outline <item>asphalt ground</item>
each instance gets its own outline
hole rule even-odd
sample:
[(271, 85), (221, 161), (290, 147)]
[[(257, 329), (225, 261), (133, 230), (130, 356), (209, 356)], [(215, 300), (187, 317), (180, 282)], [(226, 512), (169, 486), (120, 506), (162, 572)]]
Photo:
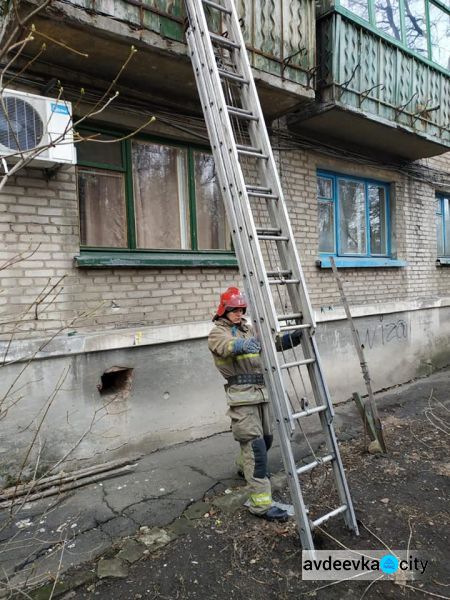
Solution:
[[(178, 586), (165, 588), (163, 582), (168, 563), (164, 556), (165, 551), (181, 557), (188, 551), (195, 557), (195, 541), (203, 547), (207, 539), (219, 557), (226, 559), (226, 567), (217, 559), (210, 561), (207, 555), (187, 563), (192, 572), (193, 562), (206, 566), (207, 581), (220, 582), (219, 574), (209, 568), (215, 564), (228, 571), (236, 564), (236, 556), (231, 557), (213, 539), (224, 540), (226, 536), (215, 521), (223, 522), (233, 539), (265, 540), (274, 526), (249, 515), (242, 507), (245, 496), (234, 466), (237, 447), (229, 431), (201, 440), (179, 445), (138, 458), (131, 472), (53, 497), (23, 504), (17, 513), (3, 511), (0, 524), (0, 565), (3, 575), (0, 597), (21, 597), (44, 584), (35, 597), (46, 599), (53, 597), (86, 597), (94, 591), (96, 598), (131, 598), (148, 597), (191, 598), (192, 590), (186, 590), (187, 572), (181, 572), (179, 577), (169, 577), (167, 581), (178, 581)], [(420, 455), (428, 431), (411, 428), (411, 424), (418, 420), (426, 425), (433, 416), (434, 401), (445, 405), (449, 395), (450, 371), (444, 370), (431, 376), (377, 395), (380, 412), (389, 425), (389, 465), (364, 452), (364, 432), (354, 404), (350, 401), (337, 406), (335, 423), (351, 485), (360, 503), (370, 502), (381, 492), (391, 505), (375, 504), (371, 511), (376, 516), (376, 507), (384, 510), (385, 519), (392, 510), (394, 494), (400, 500), (406, 493), (413, 498), (414, 513), (433, 513), (433, 502), (439, 505), (438, 513), (446, 513), (438, 498), (448, 496), (448, 443), (448, 435), (439, 431), (439, 420), (433, 421), (431, 433), (439, 436), (439, 445), (434, 436), (430, 443), (439, 447), (441, 472), (435, 471), (438, 482), (434, 487), (447, 486), (440, 496), (413, 477), (408, 468), (420, 466)], [(320, 447), (321, 437), (313, 426), (308, 435), (309, 445), (299, 438), (296, 450), (300, 460)], [(285, 534), (276, 534), (276, 539), (282, 540), (288, 555), (299, 552), (298, 536), (290, 523)], [(200, 597), (225, 598), (230, 589), (225, 579), (216, 589), (193, 590)], [(251, 567), (245, 563), (239, 565), (241, 595), (232, 594), (236, 597), (244, 597)], [(278, 474), (282, 467), (279, 447), (270, 451), (270, 470)], [(280, 501), (289, 501), (281, 475), (273, 480)], [(412, 434), (400, 436), (405, 452), (397, 444), (396, 436), (404, 421)], [(287, 597), (302, 590), (293, 586), (293, 577), (283, 592)], [(359, 473), (361, 468), (366, 475), (378, 473), (361, 484)], [(397, 489), (402, 468), (409, 475)], [(403, 464), (407, 443), (412, 459)], [(159, 568), (154, 562), (149, 570), (149, 560), (163, 560)], [(390, 468), (394, 480), (383, 481)], [(145, 579), (142, 572), (153, 573), (153, 580)], [(440, 411), (437, 418), (445, 420), (447, 413)], [(273, 561), (262, 568), (273, 571)], [(135, 590), (130, 583), (130, 577), (138, 582)], [(438, 524), (440, 532), (444, 522), (441, 515)], [(318, 499), (327, 497), (322, 489)], [(396, 533), (392, 522), (389, 531)], [(155, 576), (162, 572), (161, 581)], [(383, 488), (389, 482), (389, 491)], [(414, 451), (419, 457), (415, 462)]]

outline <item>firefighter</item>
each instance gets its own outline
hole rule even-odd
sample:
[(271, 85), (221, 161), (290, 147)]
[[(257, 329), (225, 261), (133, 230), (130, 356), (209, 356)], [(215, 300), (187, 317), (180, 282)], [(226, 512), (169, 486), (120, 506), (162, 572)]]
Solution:
[[(227, 413), (231, 420), (231, 427), (234, 438), (240, 444), (242, 467), (249, 490), (249, 509), (251, 513), (270, 521), (286, 522), (288, 518), (287, 512), (273, 505), (267, 466), (267, 453), (273, 441), (269, 408), (269, 400), (264, 382), (260, 358), (261, 345), (254, 333), (251, 325), (244, 317), (247, 307), (246, 297), (235, 287), (229, 287), (220, 297), (220, 302), (213, 320), (215, 324), (208, 337), (208, 346), (214, 358), (215, 365), (226, 380), (225, 389), (229, 409)], [(286, 334), (277, 345), (279, 350), (295, 346), (300, 343), (301, 331), (295, 331), (291, 334)]]

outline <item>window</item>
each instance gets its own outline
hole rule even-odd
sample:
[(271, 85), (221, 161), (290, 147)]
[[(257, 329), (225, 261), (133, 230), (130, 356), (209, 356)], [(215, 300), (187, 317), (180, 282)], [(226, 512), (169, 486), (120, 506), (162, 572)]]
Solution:
[(427, 55), (427, 26), (425, 14), (425, 4), (424, 0), (403, 0), (404, 4), (405, 32), (407, 47), (422, 54)]
[(368, 0), (341, 0), (342, 5), (350, 11), (362, 18), (369, 21), (369, 15)]
[(121, 144), (109, 143), (114, 139), (110, 136), (102, 135), (97, 143), (89, 142), (83, 142), (77, 146), (79, 162), (83, 161), (85, 166), (78, 167), (78, 187), (80, 222), (80, 241), (82, 246), (96, 246), (122, 248), (127, 248), (127, 223), (125, 193), (125, 165)]
[(436, 200), (436, 222), (437, 244), (437, 256), (450, 258), (450, 196), (437, 195)]
[(430, 2), (429, 9), (430, 32), (431, 50), (431, 57), (433, 61), (439, 64), (450, 71), (450, 12), (446, 12), (441, 8)]
[(80, 217), (80, 238), (82, 254), (97, 252), (127, 252), (129, 256), (133, 254), (154, 264), (160, 259), (167, 265), (169, 260), (178, 265), (176, 253), (187, 265), (191, 259), (194, 263), (212, 264), (210, 255), (217, 255), (218, 264), (222, 258), (236, 264), (231, 248), (231, 240), (212, 156), (208, 151), (188, 144), (175, 144), (167, 141), (144, 138), (114, 142), (112, 136), (102, 134), (95, 138), (99, 141), (85, 141), (78, 144), (78, 186)]
[[(401, 262), (390, 259), (389, 228), (389, 184), (366, 179), (352, 177), (328, 172), (320, 171), (317, 178), (318, 208), (319, 248), (321, 255), (333, 255), (357, 260), (348, 262), (348, 266), (357, 266), (360, 259), (370, 259), (365, 266), (404, 266)], [(376, 259), (382, 259), (380, 264)], [(324, 265), (328, 266), (326, 259)]]
[(401, 40), (401, 31), (400, 8), (399, 0), (374, 0), (374, 4), (376, 24), (377, 28), (398, 40)]
[(396, 40), (405, 48), (417, 54), (430, 60), (444, 68), (450, 71), (450, 0), (339, 0), (340, 6), (357, 17), (366, 21), (373, 27), (384, 34)]

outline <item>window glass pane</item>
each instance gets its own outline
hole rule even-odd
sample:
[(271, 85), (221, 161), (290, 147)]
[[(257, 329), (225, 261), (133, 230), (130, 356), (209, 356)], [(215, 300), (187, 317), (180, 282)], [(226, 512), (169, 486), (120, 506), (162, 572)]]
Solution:
[(376, 24), (379, 29), (399, 40), (401, 39), (400, 13), (399, 0), (374, 0)]
[(183, 149), (135, 140), (132, 144), (132, 158), (135, 212), (136, 224), (136, 242), (138, 248), (159, 249), (186, 249), (190, 248), (187, 166), (187, 151)]
[(444, 241), (444, 252), (445, 256), (450, 256), (450, 198), (443, 198), (443, 205), (444, 215), (443, 213), (444, 223), (445, 238)]
[[(90, 141), (81, 141), (76, 144), (77, 156), (78, 163), (83, 163), (106, 164), (118, 168), (123, 168), (121, 147), (121, 143), (112, 141), (109, 143)], [(95, 135), (97, 140), (114, 140), (114, 137), (101, 134), (97, 134), (90, 132), (85, 132), (81, 131), (80, 134), (84, 137)]]
[(405, 14), (405, 20), (406, 40), (408, 47), (415, 51), (427, 55), (427, 33), (426, 29), (425, 8), (424, 0), (404, 0)]
[(318, 214), (319, 224), (319, 251), (333, 253), (335, 252), (334, 234), (334, 219), (333, 202), (319, 202), (319, 210)]
[(443, 233), (443, 229), (442, 216), (437, 214), (436, 215), (436, 227), (437, 249), (437, 256), (443, 256), (444, 254)]
[(85, 246), (123, 248), (127, 248), (127, 234), (124, 177), (123, 173), (115, 173), (111, 171), (106, 171), (78, 168), (78, 187), (80, 218), (80, 229), (81, 245)]
[(444, 252), (443, 227), (443, 223), (442, 206), (443, 202), (441, 198), (437, 196), (436, 201), (436, 229), (437, 251), (437, 256), (443, 256)]
[(450, 70), (450, 15), (446, 13), (435, 5), (431, 3), (429, 4), (430, 26), (431, 44), (432, 60), (439, 64), (445, 68)]
[(218, 184), (214, 160), (211, 155), (198, 152), (194, 152), (194, 159), (197, 232), (198, 248), (202, 250), (213, 249), (230, 249), (230, 236), (228, 232), (227, 220), (223, 203)]
[(341, 7), (342, 6), (357, 15), (364, 19), (369, 20), (368, 9), (368, 0), (340, 0)]
[(375, 255), (387, 255), (387, 246), (386, 242), (387, 238), (386, 233), (386, 197), (384, 187), (371, 184), (368, 185), (369, 203), (370, 242), (370, 254)]
[(365, 187), (363, 183), (349, 180), (339, 179), (339, 221), (340, 243), (340, 254), (362, 254), (366, 255), (366, 234), (365, 211)]
[(318, 177), (317, 182), (317, 193), (319, 198), (332, 199), (332, 180), (327, 178), (322, 177)]

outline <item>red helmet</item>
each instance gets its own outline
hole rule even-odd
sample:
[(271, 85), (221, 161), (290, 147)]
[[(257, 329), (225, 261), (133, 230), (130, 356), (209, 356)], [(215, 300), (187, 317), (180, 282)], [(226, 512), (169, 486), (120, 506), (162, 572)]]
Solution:
[(220, 299), (220, 303), (217, 309), (217, 316), (220, 317), (230, 310), (236, 308), (243, 308), (245, 313), (247, 306), (247, 304), (245, 296), (238, 288), (234, 287), (229, 287), (225, 292), (221, 294)]

